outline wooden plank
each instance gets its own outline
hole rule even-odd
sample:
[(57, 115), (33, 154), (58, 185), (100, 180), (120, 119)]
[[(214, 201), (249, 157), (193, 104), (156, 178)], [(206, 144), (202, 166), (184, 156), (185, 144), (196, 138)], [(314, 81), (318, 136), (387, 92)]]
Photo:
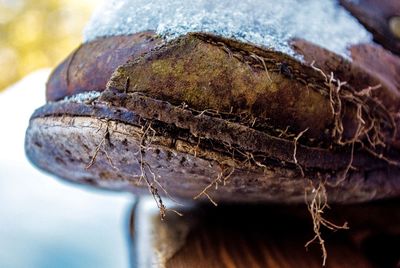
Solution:
[[(146, 267), (150, 262), (153, 267), (222, 267), (230, 268), (237, 267), (322, 267), (322, 254), (319, 244), (315, 243), (306, 250), (304, 246), (314, 236), (311, 218), (305, 206), (255, 205), (228, 205), (216, 207), (204, 205), (179, 208), (184, 212), (184, 216), (180, 217), (171, 212), (162, 223), (154, 207), (150, 210), (152, 200), (141, 200), (133, 211), (135, 227), (132, 231), (133, 242), (132, 252), (137, 258), (133, 260), (135, 267)], [(334, 232), (324, 230), (323, 234), (328, 252), (327, 267), (400, 267), (400, 203), (393, 201), (366, 205), (334, 206), (325, 217), (341, 225), (346, 218), (351, 229)], [(143, 234), (147, 229), (148, 235)]]

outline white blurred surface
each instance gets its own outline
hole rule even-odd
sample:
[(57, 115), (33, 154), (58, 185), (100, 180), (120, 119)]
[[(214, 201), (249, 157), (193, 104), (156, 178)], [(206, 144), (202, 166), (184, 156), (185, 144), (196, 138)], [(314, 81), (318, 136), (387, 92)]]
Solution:
[(44, 104), (44, 86), (50, 71), (46, 70), (40, 70), (30, 75), (0, 94), (0, 120), (1, 124), (0, 139), (0, 267), (14, 268), (25, 267), (33, 268), (42, 267), (97, 267), (129, 267), (127, 233), (128, 215), (132, 200), (130, 195), (91, 190), (64, 183), (37, 170), (26, 159), (24, 151), (24, 135), (30, 116), (35, 109)]

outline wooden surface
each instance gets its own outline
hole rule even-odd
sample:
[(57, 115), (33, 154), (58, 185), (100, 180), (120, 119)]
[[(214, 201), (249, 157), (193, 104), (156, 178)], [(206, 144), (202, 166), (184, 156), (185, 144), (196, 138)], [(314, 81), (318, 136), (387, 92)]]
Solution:
[[(306, 242), (313, 238), (313, 229), (310, 216), (305, 206), (237, 206), (233, 205), (214, 207), (206, 205), (188, 208), (181, 208), (185, 215), (180, 217), (170, 213), (165, 221), (161, 223), (155, 210), (152, 214), (145, 213), (140, 207), (140, 202), (133, 212), (132, 231), (133, 243), (132, 252), (134, 256), (149, 256), (153, 267), (271, 267), (322, 267), (322, 254), (319, 244), (313, 243), (307, 250), (304, 246)], [(334, 207), (324, 216), (334, 222), (340, 224), (345, 220), (349, 223), (350, 229), (334, 232), (324, 230), (323, 234), (328, 252), (327, 267), (400, 267), (400, 201), (391, 201), (365, 205)], [(140, 217), (147, 217), (153, 219), (147, 222), (153, 236), (148, 236), (146, 241), (138, 233), (143, 231), (143, 226), (138, 226)], [(133, 256), (133, 267), (147, 267), (142, 263), (138, 262)], [(150, 248), (140, 251), (142, 243), (150, 243)]]

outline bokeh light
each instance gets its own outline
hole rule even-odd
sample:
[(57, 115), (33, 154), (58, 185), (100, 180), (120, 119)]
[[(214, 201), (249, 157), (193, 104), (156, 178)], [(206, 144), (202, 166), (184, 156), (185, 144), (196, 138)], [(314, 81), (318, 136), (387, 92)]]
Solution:
[(83, 28), (98, 1), (92, 0), (0, 0), (0, 90), (4, 89), (11, 84), (27, 74), (37, 69), (45, 67), (53, 67), (69, 54), (81, 42)]

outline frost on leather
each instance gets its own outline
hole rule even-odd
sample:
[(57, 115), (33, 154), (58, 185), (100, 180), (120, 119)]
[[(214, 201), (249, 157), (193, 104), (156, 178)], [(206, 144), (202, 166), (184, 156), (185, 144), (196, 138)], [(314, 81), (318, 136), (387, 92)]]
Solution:
[(288, 44), (289, 40), (296, 37), (305, 39), (343, 56), (348, 55), (346, 51), (348, 46), (371, 41), (371, 35), (342, 7), (334, 0), (321, 1), (317, 0), (309, 0), (305, 1), (289, 0), (278, 1), (270, 0), (246, 0), (242, 1), (228, 0), (215, 1), (211, 0), (188, 1), (182, 0), (175, 0), (165, 1), (161, 0), (149, 1), (145, 0), (119, 1), (106, 1), (97, 9), (85, 30), (84, 37), (86, 42), (107, 36), (125, 35), (150, 30), (154, 30), (168, 41), (191, 32), (206, 32), (254, 44), (289, 54), (296, 55)]

